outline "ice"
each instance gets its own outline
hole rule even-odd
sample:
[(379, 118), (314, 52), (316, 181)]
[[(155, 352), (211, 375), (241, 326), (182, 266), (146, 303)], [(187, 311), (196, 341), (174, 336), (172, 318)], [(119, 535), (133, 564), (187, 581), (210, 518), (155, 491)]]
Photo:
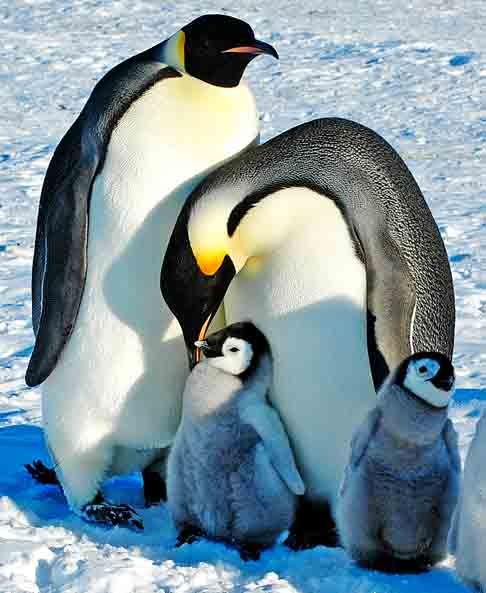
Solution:
[[(105, 530), (82, 522), (70, 512), (58, 488), (36, 486), (21, 466), (35, 458), (48, 459), (40, 428), (39, 391), (26, 389), (23, 378), (33, 341), (30, 320), (30, 272), (38, 198), (43, 176), (55, 146), (81, 108), (96, 80), (108, 69), (126, 57), (155, 44), (201, 13), (226, 12), (250, 21), (258, 37), (276, 45), (281, 62), (261, 57), (249, 68), (248, 79), (258, 99), (264, 140), (298, 123), (321, 116), (337, 115), (359, 121), (378, 131), (400, 152), (415, 176), (437, 220), (449, 252), (457, 299), (456, 365), (459, 389), (451, 412), (460, 434), (461, 453), (465, 454), (479, 414), (486, 405), (486, 189), (486, 53), (484, 0), (456, 1), (341, 0), (337, 2), (267, 2), (243, 0), (237, 4), (211, 0), (179, 3), (150, 0), (119, 0), (110, 4), (101, 0), (4, 0), (0, 5), (2, 36), (0, 51), (0, 455), (0, 592), (5, 593), (128, 593), (261, 592), (272, 593), (458, 593), (466, 590), (455, 578), (452, 558), (425, 576), (388, 576), (358, 569), (341, 550), (318, 549), (294, 554), (281, 546), (264, 554), (259, 562), (242, 563), (237, 553), (217, 544), (204, 542), (174, 550), (175, 533), (164, 508), (140, 509), (147, 530), (141, 535), (122, 529)], [(108, 484), (111, 493), (140, 508), (142, 501), (140, 479), (134, 475)]]

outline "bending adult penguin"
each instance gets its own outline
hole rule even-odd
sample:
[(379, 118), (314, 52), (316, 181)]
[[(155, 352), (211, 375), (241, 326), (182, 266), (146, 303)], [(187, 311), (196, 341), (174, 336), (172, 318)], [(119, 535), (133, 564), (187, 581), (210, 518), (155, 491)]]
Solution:
[(296, 547), (335, 542), (332, 518), (352, 434), (376, 402), (376, 390), (390, 371), (415, 350), (437, 351), (452, 357), (455, 313), (451, 271), (439, 230), (414, 178), (398, 154), (383, 138), (364, 126), (345, 119), (327, 118), (303, 124), (244, 154), (215, 171), (194, 190), (182, 209), (168, 246), (161, 273), (161, 288), (164, 298), (182, 326), (187, 348), (193, 360), (199, 356), (193, 341), (203, 339), (209, 323), (223, 298), (227, 323), (248, 318), (266, 334), (274, 354), (275, 372), (270, 398), (285, 423), (306, 487), (306, 504), (302, 506), (290, 542)]
[[(35, 344), (25, 379), (30, 387), (43, 383), (42, 408), (46, 436), (57, 474), (71, 507), (90, 519), (115, 523), (130, 523), (125, 504), (120, 508), (102, 501), (98, 489), (106, 474), (145, 468), (171, 443), (179, 421), (181, 393), (187, 373), (184, 347), (180, 329), (168, 308), (161, 302), (158, 281), (163, 254), (171, 231), (184, 200), (205, 171), (249, 146), (258, 135), (254, 97), (240, 80), (248, 63), (258, 54), (278, 55), (273, 47), (256, 39), (249, 24), (224, 15), (205, 15), (187, 25), (169, 39), (120, 64), (107, 73), (95, 87), (82, 112), (57, 147), (46, 174), (39, 207), (32, 284)], [(42, 466), (35, 466), (32, 473), (42, 474)]]

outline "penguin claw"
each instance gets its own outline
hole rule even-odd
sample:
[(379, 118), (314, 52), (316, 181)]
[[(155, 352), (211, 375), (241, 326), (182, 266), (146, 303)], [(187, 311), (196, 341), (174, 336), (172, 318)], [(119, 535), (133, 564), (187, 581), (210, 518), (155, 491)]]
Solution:
[(143, 520), (133, 508), (126, 504), (121, 504), (117, 505), (106, 502), (94, 502), (83, 507), (82, 516), (87, 522), (101, 523), (113, 526), (121, 526), (131, 528), (137, 530), (144, 530)]
[(54, 469), (53, 468), (49, 468), (40, 460), (36, 460), (31, 464), (25, 464), (24, 466), (33, 479), (42, 484), (47, 485), (60, 485), (60, 484)]

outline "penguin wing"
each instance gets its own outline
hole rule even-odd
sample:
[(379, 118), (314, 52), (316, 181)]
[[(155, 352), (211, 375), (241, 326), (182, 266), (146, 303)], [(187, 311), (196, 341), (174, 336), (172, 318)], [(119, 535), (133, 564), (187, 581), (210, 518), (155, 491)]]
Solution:
[[(413, 315), (417, 299), (414, 281), (407, 263), (395, 241), (388, 233), (378, 231), (369, 238), (373, 244), (366, 247), (366, 261), (368, 277), (368, 306), (367, 337), (371, 371), (376, 390), (381, 386), (392, 368), (396, 366), (412, 352)], [(396, 339), (401, 335), (406, 339)]]
[(376, 433), (381, 416), (381, 412), (378, 408), (374, 408), (367, 416), (365, 420), (357, 430), (354, 435), (351, 442), (351, 449), (350, 464), (353, 469), (357, 468), (366, 452), (371, 440)]
[(119, 64), (105, 75), (95, 87), (82, 112), (56, 148), (45, 177), (39, 205), (32, 277), (32, 313), (35, 343), (26, 374), (26, 385), (35, 386), (43, 382), (54, 369), (63, 349), (73, 330), (81, 302), (87, 270), (87, 242), (89, 201), (93, 182), (104, 161), (107, 147), (114, 127), (133, 102), (154, 84), (160, 80), (182, 76), (170, 67), (163, 68), (154, 57), (157, 46)]
[(452, 419), (448, 419), (444, 427), (443, 431), (443, 435), (445, 443), (453, 469), (458, 472), (462, 471), (461, 470), (461, 461), (459, 452), (458, 441), (458, 436), (451, 420)]
[(265, 450), (268, 455), (273, 466), (290, 490), (297, 495), (302, 495), (305, 491), (305, 486), (300, 474), (296, 466), (292, 450), (284, 427), (276, 411), (262, 401), (261, 403), (253, 403), (247, 406), (240, 411), (240, 417), (243, 422), (252, 426), (261, 438)]
[(86, 259), (89, 193), (99, 161), (97, 151), (82, 146), (83, 113), (59, 144), (49, 165), (43, 185), (39, 207), (32, 275), (32, 310), (33, 326), (36, 340), (26, 375), (26, 385), (34, 386), (43, 382), (54, 368), (64, 346), (72, 331), (80, 304), (86, 276)]

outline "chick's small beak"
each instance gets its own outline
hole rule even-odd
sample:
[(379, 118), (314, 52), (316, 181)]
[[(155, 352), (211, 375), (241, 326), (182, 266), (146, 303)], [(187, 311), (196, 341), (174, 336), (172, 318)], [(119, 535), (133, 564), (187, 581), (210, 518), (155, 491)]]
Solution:
[(436, 378), (433, 382), (435, 386), (444, 391), (449, 391), (453, 388), (455, 383), (455, 379), (453, 375), (452, 375), (444, 377)]
[(279, 60), (279, 56), (277, 52), (274, 47), (267, 43), (257, 40), (255, 40), (251, 45), (245, 46), (239, 46), (228, 49), (223, 51), (222, 53), (246, 53), (258, 55), (261, 54), (265, 54), (270, 55)]

